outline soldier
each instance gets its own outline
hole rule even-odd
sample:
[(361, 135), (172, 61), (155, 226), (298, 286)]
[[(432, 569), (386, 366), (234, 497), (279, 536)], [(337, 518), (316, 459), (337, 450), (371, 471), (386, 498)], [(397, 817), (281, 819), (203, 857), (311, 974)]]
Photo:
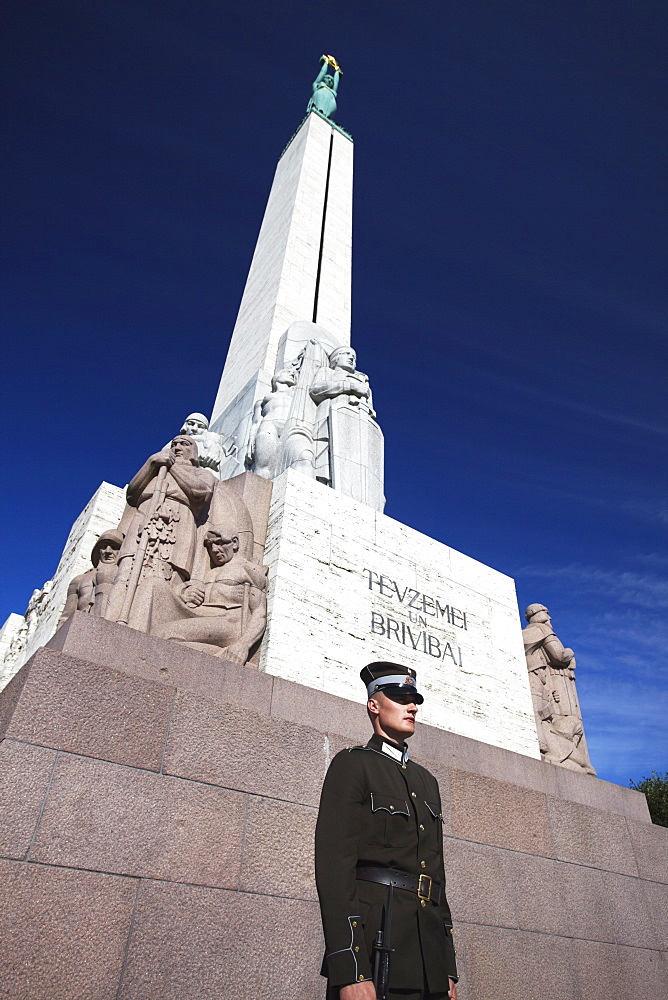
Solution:
[(406, 741), (415, 731), (415, 717), (423, 698), (416, 690), (416, 671), (394, 663), (372, 662), (360, 672), (368, 694), (367, 710), (375, 733), (367, 744), (340, 751), (332, 761), (323, 786), (316, 832), (316, 877), (325, 937), (325, 954), (321, 974), (328, 978), (327, 1000), (375, 1000), (379, 964), (373, 952), (378, 929), (385, 930), (384, 946), (391, 948), (387, 997), (408, 1000), (456, 999), (456, 971), (450, 910), (445, 895), (441, 805), (437, 780), (423, 767), (409, 760)]

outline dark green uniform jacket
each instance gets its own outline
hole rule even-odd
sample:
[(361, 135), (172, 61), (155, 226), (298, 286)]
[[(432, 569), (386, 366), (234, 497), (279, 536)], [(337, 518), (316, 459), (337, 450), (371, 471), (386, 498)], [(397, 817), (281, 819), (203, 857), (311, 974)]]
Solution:
[(441, 804), (437, 780), (423, 767), (403, 757), (403, 747), (375, 734), (367, 745), (342, 751), (332, 760), (323, 786), (316, 830), (316, 877), (325, 937), (325, 956), (321, 972), (333, 986), (343, 986), (372, 977), (372, 945), (382, 918), (382, 910), (387, 894), (387, 886), (355, 879), (357, 862), (393, 867), (416, 875), (427, 874), (443, 886), (440, 905), (428, 902), (423, 906), (415, 893), (395, 888), (390, 945), (395, 949), (391, 957), (389, 985), (391, 989), (422, 989), (426, 979), (430, 993), (445, 992), (449, 989), (448, 977), (457, 978), (451, 929), (452, 921), (445, 895)]

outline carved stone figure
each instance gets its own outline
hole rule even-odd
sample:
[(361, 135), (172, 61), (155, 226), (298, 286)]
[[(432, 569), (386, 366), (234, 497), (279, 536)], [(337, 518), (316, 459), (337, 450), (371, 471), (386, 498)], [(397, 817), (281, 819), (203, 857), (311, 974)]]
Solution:
[(249, 444), (247, 453), (246, 464), (254, 472), (264, 478), (271, 479), (276, 475), (277, 464), (281, 446), (282, 433), (289, 415), (293, 397), (293, 390), (297, 381), (297, 373), (294, 367), (288, 367), (276, 373), (272, 379), (272, 391), (255, 404)]
[(209, 568), (202, 581), (192, 579), (181, 587), (179, 593), (165, 592), (164, 584), (157, 580), (154, 589), (162, 591), (161, 616), (171, 619), (166, 623), (151, 628), (153, 635), (183, 643), (241, 665), (248, 661), (253, 647), (262, 638), (266, 625), (266, 568), (244, 557), (240, 552), (240, 539), (233, 525), (209, 525), (203, 543), (209, 555)]
[[(337, 107), (336, 98), (340, 78), (342, 72), (336, 61), (332, 56), (322, 55), (320, 71), (313, 84), (312, 95), (307, 107), (307, 113), (314, 109), (320, 112), (328, 118), (333, 119)], [(328, 73), (329, 66), (334, 70), (334, 76)]]
[(595, 774), (588, 756), (581, 714), (575, 684), (575, 657), (572, 649), (564, 646), (553, 631), (548, 609), (540, 604), (532, 604), (526, 608), (525, 617), (528, 623), (522, 632), (541, 752), (546, 760), (572, 769)]
[[(226, 443), (226, 439), (220, 434), (209, 430), (209, 422), (205, 415), (200, 413), (191, 413), (185, 420), (179, 433), (190, 437), (197, 443), (200, 467), (209, 469), (219, 476), (222, 461), (236, 453), (237, 448), (235, 443)], [(169, 448), (169, 442), (164, 448)]]
[(123, 541), (123, 535), (119, 530), (115, 529), (103, 533), (94, 544), (91, 554), (92, 568), (71, 580), (68, 588), (65, 606), (58, 623), (59, 626), (78, 610), (100, 617), (104, 616), (108, 600), (117, 572), (117, 557)]
[(369, 380), (366, 375), (356, 369), (356, 352), (348, 346), (334, 346), (320, 337), (310, 337), (293, 360), (287, 364), (283, 354), (282, 367), (272, 379), (272, 392), (256, 402), (246, 457), (246, 467), (266, 479), (274, 479), (288, 468), (295, 469), (379, 510), (384, 508), (383, 479), (383, 436), (374, 418)]
[(346, 345), (331, 352), (328, 365), (317, 372), (311, 385), (310, 394), (317, 407), (315, 426), (315, 476), (320, 481), (379, 510), (383, 510), (383, 440), (381, 431), (376, 423), (368, 377), (356, 369), (356, 352)]
[(135, 511), (128, 526), (118, 557), (118, 572), (105, 617), (148, 632), (151, 607), (151, 587), (145, 584), (151, 578), (159, 578), (175, 589), (190, 578), (197, 541), (197, 521), (211, 499), (216, 481), (210, 470), (200, 468), (196, 442), (189, 436), (181, 435), (174, 438), (169, 449), (152, 455), (132, 479), (127, 489), (127, 503)]
[(25, 617), (28, 635), (32, 635), (36, 629), (53, 586), (53, 579), (46, 581), (46, 582), (41, 590), (34, 590), (29, 601), (25, 614)]

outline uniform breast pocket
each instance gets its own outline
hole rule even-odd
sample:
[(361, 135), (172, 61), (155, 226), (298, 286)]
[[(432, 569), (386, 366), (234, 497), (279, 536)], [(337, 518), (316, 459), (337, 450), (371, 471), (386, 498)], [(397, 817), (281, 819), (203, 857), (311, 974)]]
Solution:
[(395, 846), (408, 836), (411, 820), (410, 807), (406, 800), (393, 795), (371, 792), (370, 796), (371, 818), (371, 842), (384, 846)]
[(442, 836), (442, 828), (443, 818), (437, 802), (429, 802), (424, 799), (424, 803), (427, 808), (429, 820), (428, 826), (433, 836), (433, 842), (428, 845), (438, 852), (440, 849), (440, 844)]

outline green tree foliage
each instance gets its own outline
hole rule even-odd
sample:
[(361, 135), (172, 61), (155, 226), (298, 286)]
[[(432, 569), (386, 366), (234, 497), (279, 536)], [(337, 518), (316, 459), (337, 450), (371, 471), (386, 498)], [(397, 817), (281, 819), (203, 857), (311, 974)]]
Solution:
[(662, 775), (653, 769), (650, 777), (646, 777), (637, 782), (632, 780), (628, 783), (632, 789), (642, 792), (646, 795), (651, 818), (653, 823), (668, 827), (668, 772)]

